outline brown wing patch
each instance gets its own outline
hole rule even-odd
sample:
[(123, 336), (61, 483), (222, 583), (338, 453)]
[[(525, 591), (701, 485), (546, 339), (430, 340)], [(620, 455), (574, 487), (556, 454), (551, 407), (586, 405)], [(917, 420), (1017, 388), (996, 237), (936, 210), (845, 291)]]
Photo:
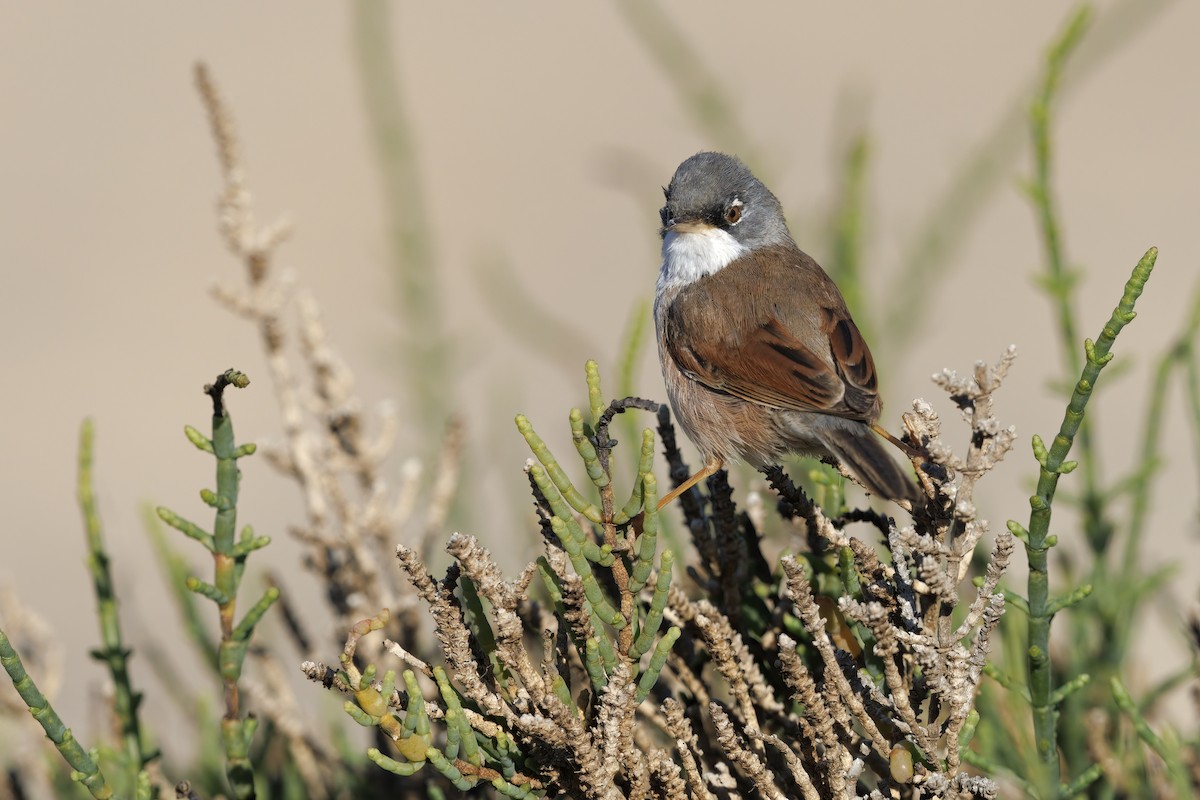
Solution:
[(868, 350), (833, 283), (808, 256), (793, 248), (756, 252), (681, 290), (665, 313), (663, 341), (671, 357), (682, 371), (711, 389), (767, 406), (871, 420), (878, 415), (875, 368)]
[(846, 312), (825, 307), (821, 309), (824, 319), (824, 328), (828, 334), (833, 360), (838, 372), (845, 384), (844, 402), (849, 409), (864, 414), (869, 414), (878, 405), (877, 390), (877, 377), (872, 357), (857, 327)]
[(773, 405), (804, 410), (822, 411), (836, 407), (841, 398), (842, 390), (841, 382), (829, 369), (828, 359), (824, 359), (788, 331), (779, 319), (773, 317), (768, 319), (746, 337), (737, 358), (736, 367), (740, 369), (739, 391), (733, 392), (740, 396)]

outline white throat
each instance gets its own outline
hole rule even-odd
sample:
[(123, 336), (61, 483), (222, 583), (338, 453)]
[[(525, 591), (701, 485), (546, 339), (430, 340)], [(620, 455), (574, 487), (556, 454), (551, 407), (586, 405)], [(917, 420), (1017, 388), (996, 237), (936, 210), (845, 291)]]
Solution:
[(668, 231), (663, 239), (662, 250), (663, 261), (656, 288), (659, 293), (670, 287), (686, 285), (718, 271), (746, 253), (748, 249), (727, 232), (718, 228), (713, 228), (702, 231), (680, 232)]

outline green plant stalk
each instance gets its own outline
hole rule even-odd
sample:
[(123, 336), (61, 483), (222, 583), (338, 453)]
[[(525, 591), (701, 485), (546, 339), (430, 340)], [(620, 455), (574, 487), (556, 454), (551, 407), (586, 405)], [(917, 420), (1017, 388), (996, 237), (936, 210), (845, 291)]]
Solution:
[(88, 752), (82, 747), (25, 670), (20, 658), (4, 631), (0, 628), (0, 664), (4, 667), (20, 697), (63, 757), (73, 769), (72, 779), (82, 783), (96, 800), (107, 800), (113, 796), (113, 791), (107, 784), (99, 766)]
[(235, 798), (246, 800), (255, 797), (254, 775), (249, 753), (257, 722), (254, 718), (242, 719), (239, 685), (243, 664), (254, 628), (279, 595), (278, 588), (270, 587), (239, 622), (235, 622), (237, 593), (248, 553), (270, 542), (268, 537), (255, 537), (248, 525), (238, 542), (237, 529), (237, 506), (240, 484), (238, 460), (255, 452), (254, 444), (236, 445), (232, 420), (225, 407), (222, 394), (229, 385), (242, 389), (249, 384), (249, 377), (229, 369), (204, 390), (213, 401), (212, 438), (206, 439), (193, 430), (186, 431), (190, 442), (216, 458), (216, 490), (202, 493), (202, 499), (216, 510), (212, 534), (197, 535), (198, 527), (165, 508), (157, 508), (158, 518), (192, 538), (197, 538), (213, 553), (214, 579), (211, 585), (190, 576), (186, 582), (188, 589), (217, 601), (220, 635), (217, 651), (216, 668), (224, 687), (225, 712), (221, 724), (226, 761), (226, 775)]
[(636, 699), (639, 703), (645, 700), (656, 683), (674, 644), (681, 634), (681, 629), (672, 625), (660, 639), (646, 669), (639, 678)]
[(409, 777), (423, 768), (427, 762), (424, 760), (416, 762), (398, 762), (384, 755), (376, 747), (368, 748), (367, 757), (378, 766), (387, 771), (402, 777)]
[(1074, 798), (1081, 794), (1102, 777), (1103, 773), (1103, 767), (1099, 764), (1093, 764), (1082, 772), (1076, 779), (1063, 787), (1059, 793), (1059, 798)]
[[(377, 0), (359, 0), (353, 7), (354, 40), (365, 113), (376, 150), (389, 228), (392, 268), (397, 285), (398, 299), (407, 328), (403, 345), (409, 385), (420, 431), (440, 431), (447, 411), (451, 406), (449, 347), (443, 325), (445, 317), (432, 240), (413, 133), (397, 77), (392, 48), (391, 4)], [(431, 452), (436, 446), (436, 438), (425, 442)]]
[[(1083, 5), (1069, 21), (1064, 31), (1050, 49), (1039, 95), (1030, 110), (1030, 116), (1035, 172), (1029, 192), (1036, 209), (1046, 260), (1046, 273), (1040, 283), (1053, 302), (1059, 330), (1059, 339), (1069, 375), (1078, 375), (1081, 367), (1077, 345), (1077, 325), (1072, 305), (1072, 292), (1078, 277), (1068, 267), (1058, 223), (1052, 187), (1053, 152), (1051, 134), (1052, 110), (1067, 59), (1075, 51), (1090, 20), (1090, 8)], [(1099, 487), (1099, 457), (1093, 445), (1090, 422), (1084, 420), (1078, 434), (1080, 462), (1082, 467), (1083, 487), (1081, 503), (1088, 540), (1093, 552), (1102, 553), (1106, 548), (1114, 527), (1105, 518), (1104, 496)]]
[[(922, 329), (914, 323), (913, 309), (927, 305), (942, 276), (956, 264), (954, 257), (961, 249), (974, 223), (999, 188), (1005, 185), (1010, 173), (1010, 165), (1022, 151), (1027, 114), (1023, 91), (1020, 102), (1008, 108), (994, 126), (954, 171), (950, 184), (924, 212), (909, 246), (905, 248), (900, 268), (882, 296), (890, 299), (879, 330), (885, 335), (872, 340), (899, 355)], [(1119, 0), (1100, 14), (1086, 45), (1072, 61), (1061, 82), (1063, 91), (1069, 91), (1096, 72), (1096, 68), (1131, 42), (1163, 10), (1173, 4), (1168, 0)]]
[(535, 432), (531, 423), (523, 414), (517, 414), (515, 420), (518, 430), (526, 441), (530, 449), (541, 464), (563, 498), (573, 508), (593, 522), (599, 523), (601, 519), (600, 509), (586, 499), (575, 487), (545, 443)]
[(642, 532), (637, 541), (637, 558), (634, 563), (629, 584), (629, 592), (636, 594), (641, 591), (653, 568), (653, 560), (657, 547), (660, 519), (657, 510), (657, 484), (653, 474), (647, 471), (642, 473), (641, 480), (643, 487), (643, 512)]
[(239, 680), (248, 642), (234, 638), (237, 591), (242, 572), (242, 560), (232, 555), (236, 539), (237, 505), (240, 482), (232, 420), (228, 412), (213, 416), (212, 442), (217, 463), (216, 474), (216, 494), (223, 502), (216, 512), (213, 531), (214, 586), (224, 595), (224, 601), (217, 606), (222, 640), (218, 647), (218, 664), (224, 686), (225, 708), (222, 730), (227, 762), (226, 771), (235, 797), (246, 800), (255, 796), (252, 767), (249, 758), (249, 747), (255, 721), (241, 719)]
[(604, 470), (593, 442), (588, 438), (585, 428), (582, 412), (574, 407), (569, 414), (569, 422), (572, 433), (572, 439), (578, 453), (584, 464), (590, 480), (597, 489), (602, 489), (611, 482), (610, 478)]
[(1053, 501), (1059, 477), (1074, 468), (1074, 463), (1065, 461), (1084, 418), (1084, 413), (1101, 371), (1112, 359), (1111, 348), (1118, 334), (1136, 316), (1134, 307), (1152, 272), (1157, 256), (1157, 248), (1150, 248), (1135, 267), (1127, 283), (1121, 300), (1094, 344), (1090, 339), (1085, 342), (1086, 361), (1067, 408), (1058, 433), (1048, 450), (1036, 435), (1033, 443), (1040, 465), (1036, 493), (1030, 498), (1031, 512), (1028, 530), (1013, 522), (1009, 526), (1024, 541), (1029, 562), (1028, 591), (1028, 651), (1029, 687), (1037, 753), (1055, 787), (1059, 785), (1059, 773), (1056, 729), (1057, 711), (1053, 701), (1052, 671), (1049, 653), (1049, 636), (1052, 617), (1048, 572), (1048, 551), (1057, 541), (1049, 533)]
[(481, 651), (488, 655), (495, 679), (498, 685), (507, 691), (511, 687), (512, 675), (499, 657), (499, 651), (493, 630), (473, 581), (465, 576), (461, 576), (458, 585), (464, 609), (468, 616), (469, 626), (479, 642)]
[(471, 264), (473, 277), (481, 296), (488, 298), (486, 310), (514, 340), (551, 365), (562, 374), (572, 374), (577, 370), (579, 353), (602, 353), (601, 345), (585, 331), (581, 330), (553, 304), (540, 302), (507, 256), (491, 254)]
[[(227, 598), (220, 610), (221, 632), (224, 646), (232, 637), (236, 607), (236, 595), (242, 573), (232, 554), (236, 537), (237, 505), (240, 486), (240, 473), (237, 462), (232, 453), (235, 448), (232, 421), (228, 413), (213, 417), (213, 444), (217, 462), (216, 471), (216, 492), (223, 502), (223, 507), (216, 510), (213, 533), (215, 572), (214, 587)], [(236, 700), (232, 704), (233, 709), (237, 707)]]
[[(645, 507), (644, 498), (644, 483), (643, 476), (651, 472), (653, 466), (654, 456), (655, 434), (653, 429), (647, 428), (641, 431), (641, 445), (637, 468), (634, 477), (633, 487), (629, 499), (619, 512), (614, 517), (614, 523), (620, 525), (631, 519)], [(624, 416), (632, 418), (631, 415)]]
[(1107, 589), (1097, 597), (1099, 631), (1082, 630), (1077, 633), (1086, 642), (1100, 641), (1098, 650), (1092, 645), (1086, 645), (1094, 653), (1090, 660), (1101, 683), (1106, 675), (1115, 680), (1130, 649), (1130, 644), (1146, 594), (1138, 585), (1144, 585), (1140, 555), (1146, 517), (1150, 507), (1154, 475), (1161, 469), (1161, 442), (1165, 408), (1171, 376), (1182, 363), (1200, 320), (1200, 292), (1197, 292), (1191, 316), (1182, 333), (1160, 358), (1155, 368), (1140, 437), (1141, 447), (1135, 472), (1127, 479), (1131, 497), (1129, 516), (1120, 560), (1112, 564), (1106, 559), (1097, 559), (1093, 569), (1092, 582)]
[(600, 650), (600, 644), (602, 640), (597, 637), (592, 637), (586, 640), (583, 662), (591, 683), (594, 692), (601, 692), (607, 684), (607, 673)]
[[(1136, 563), (1140, 541), (1150, 501), (1151, 477), (1158, 465), (1162, 423), (1168, 377), (1176, 366), (1186, 366), (1194, 352), (1194, 343), (1200, 330), (1200, 285), (1198, 285), (1193, 296), (1190, 312), (1183, 330), (1169, 350), (1162, 356), (1157, 366), (1149, 405), (1143, 425), (1141, 458), (1137, 476), (1133, 480), (1128, 540), (1126, 540), (1122, 563), (1129, 572)], [(1200, 439), (1200, 426), (1195, 433)]]
[(606, 406), (602, 389), (598, 363), (589, 359), (585, 364), (585, 377), (588, 393), (589, 407), (592, 419), (591, 423), (593, 434), (600, 421)]
[[(652, 301), (647, 297), (636, 302), (629, 316), (619, 353), (616, 397), (628, 397), (638, 395), (636, 388), (636, 375), (646, 348), (646, 343), (652, 339), (650, 333), (653, 329)], [(623, 414), (620, 423), (623, 437), (631, 441), (636, 441), (639, 433), (639, 423), (632, 414)], [(640, 484), (640, 476), (645, 470), (639, 466), (635, 478), (635, 487)], [(630, 512), (626, 519), (635, 512)]]
[(445, 705), (448, 727), (457, 731), (460, 741), (460, 748), (464, 759), (477, 766), (483, 763), (483, 756), (475, 737), (475, 733), (464, 715), (459, 696), (452, 686), (443, 668), (439, 666), (434, 668), (434, 677)]
[(673, 552), (668, 549), (661, 554), (659, 571), (649, 606), (645, 612), (640, 631), (630, 652), (630, 660), (636, 662), (650, 647), (661, 625), (668, 598), (674, 558)]
[(514, 785), (510, 783), (500, 776), (492, 780), (491, 785), (504, 796), (513, 798), (516, 800), (526, 800), (543, 796), (530, 787)]
[(464, 776), (461, 771), (436, 748), (430, 747), (427, 751), (427, 760), (459, 790), (465, 792), (471, 790), (476, 785), (476, 779)]
[(700, 55), (680, 33), (680, 29), (667, 15), (658, 3), (652, 0), (621, 0), (616, 5), (632, 31), (669, 80), (685, 112), (689, 114), (697, 128), (714, 141), (718, 147), (732, 153), (737, 153), (751, 165), (757, 162), (757, 149), (742, 126), (729, 93), (721, 88), (720, 77), (710, 70)]
[(1055, 302), (1063, 354), (1071, 374), (1078, 374), (1081, 367), (1078, 353), (1074, 346), (1077, 341), (1075, 320), (1070, 301), (1070, 291), (1078, 277), (1068, 271), (1051, 188), (1052, 157), (1051, 126), (1051, 111), (1066, 60), (1079, 43), (1090, 16), (1090, 9), (1084, 5), (1076, 12), (1059, 38), (1050, 49), (1040, 92), (1030, 111), (1035, 174), (1030, 191), (1036, 209), (1043, 245), (1047, 259), (1044, 286)]
[(1186, 398), (1192, 421), (1193, 429), (1193, 441), (1195, 448), (1195, 462), (1200, 465), (1200, 366), (1197, 362), (1197, 352), (1194, 346), (1189, 346), (1185, 361), (1185, 370)]
[(546, 471), (537, 465), (530, 467), (529, 473), (547, 501), (556, 517), (565, 521), (566, 528), (571, 538), (581, 550), (585, 557), (601, 566), (610, 566), (615, 558), (607, 545), (601, 546), (585, 533), (582, 527), (572, 514), (562, 496), (557, 491), (553, 483), (547, 476)]
[(559, 539), (571, 563), (582, 583), (587, 599), (592, 606), (594, 615), (607, 624), (618, 630), (623, 629), (627, 624), (624, 616), (611, 604), (601, 588), (585, 554), (584, 547), (573, 538), (567, 524), (557, 516), (553, 516), (550, 521), (552, 530)]
[(1177, 742), (1168, 742), (1155, 733), (1118, 677), (1114, 676), (1110, 681), (1110, 688), (1117, 706), (1132, 722), (1139, 738), (1163, 760), (1177, 797), (1183, 798), (1193, 794), (1195, 790), (1191, 783), (1185, 756)]
[(446, 729), (445, 754), (447, 758), (453, 760), (457, 758), (464, 738), (459, 724), (462, 714), (448, 709), (443, 718)]
[(244, 720), (223, 718), (221, 725), (222, 739), (226, 760), (226, 775), (234, 796), (242, 800), (250, 800), (256, 796), (254, 784), (254, 773), (249, 752), (250, 746), (258, 723), (256, 718), (251, 717)]
[[(430, 723), (421, 689), (417, 682), (415, 673), (411, 670), (405, 670), (402, 675), (408, 697), (403, 729), (408, 734), (423, 737), (427, 745), (430, 732)], [(390, 681), (394, 687), (395, 681), (393, 675)], [(385, 683), (389, 682), (385, 678)]]
[(139, 717), (141, 694), (133, 690), (128, 668), (128, 660), (131, 652), (124, 644), (121, 630), (118, 603), (93, 486), (94, 427), (89, 419), (81, 426), (79, 451), (77, 497), (83, 519), (89, 555), (87, 562), (96, 597), (102, 649), (94, 651), (92, 655), (106, 664), (112, 677), (114, 689), (113, 708), (121, 733), (126, 767), (129, 773), (125, 786), (136, 786), (138, 775), (152, 756), (143, 738)]
[(875, 318), (867, 311), (861, 271), (864, 232), (863, 228), (867, 168), (870, 152), (867, 136), (859, 131), (845, 150), (841, 178), (840, 196), (832, 219), (833, 239), (833, 256), (830, 263), (830, 275), (837, 284), (865, 339), (873, 342), (871, 321)]

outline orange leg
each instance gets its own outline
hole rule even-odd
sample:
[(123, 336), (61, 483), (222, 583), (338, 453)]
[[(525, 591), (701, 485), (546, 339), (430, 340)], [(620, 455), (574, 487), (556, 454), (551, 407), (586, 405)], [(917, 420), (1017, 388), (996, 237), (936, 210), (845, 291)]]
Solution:
[(911, 459), (922, 458), (923, 454), (898, 439), (885, 429), (876, 423), (872, 423), (870, 426), (873, 431), (902, 451), (907, 456)]
[(663, 497), (656, 508), (660, 510), (683, 493), (694, 486), (700, 481), (714, 474), (722, 468), (723, 460), (713, 457), (706, 462), (704, 467)]
[[(915, 469), (919, 485), (918, 492), (924, 491), (930, 497), (934, 497), (934, 491), (930, 479), (925, 473), (922, 467), (926, 462), (927, 455), (919, 450), (910, 446), (899, 440), (878, 424), (872, 423), (870, 427), (876, 433), (890, 442), (903, 452), (911, 461)], [(913, 511), (913, 500), (909, 499), (908, 504), (901, 503), (901, 507), (906, 507), (909, 511)]]

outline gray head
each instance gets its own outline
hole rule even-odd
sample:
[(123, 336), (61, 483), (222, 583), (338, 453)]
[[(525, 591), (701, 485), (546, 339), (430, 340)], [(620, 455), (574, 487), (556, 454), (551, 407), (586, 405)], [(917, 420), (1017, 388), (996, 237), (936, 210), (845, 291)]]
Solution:
[(701, 152), (685, 160), (677, 169), (665, 191), (666, 205), (659, 211), (663, 225), (662, 236), (673, 229), (699, 226), (720, 228), (746, 248), (752, 249), (791, 240), (780, 203), (765, 185), (736, 157), (716, 152)]

